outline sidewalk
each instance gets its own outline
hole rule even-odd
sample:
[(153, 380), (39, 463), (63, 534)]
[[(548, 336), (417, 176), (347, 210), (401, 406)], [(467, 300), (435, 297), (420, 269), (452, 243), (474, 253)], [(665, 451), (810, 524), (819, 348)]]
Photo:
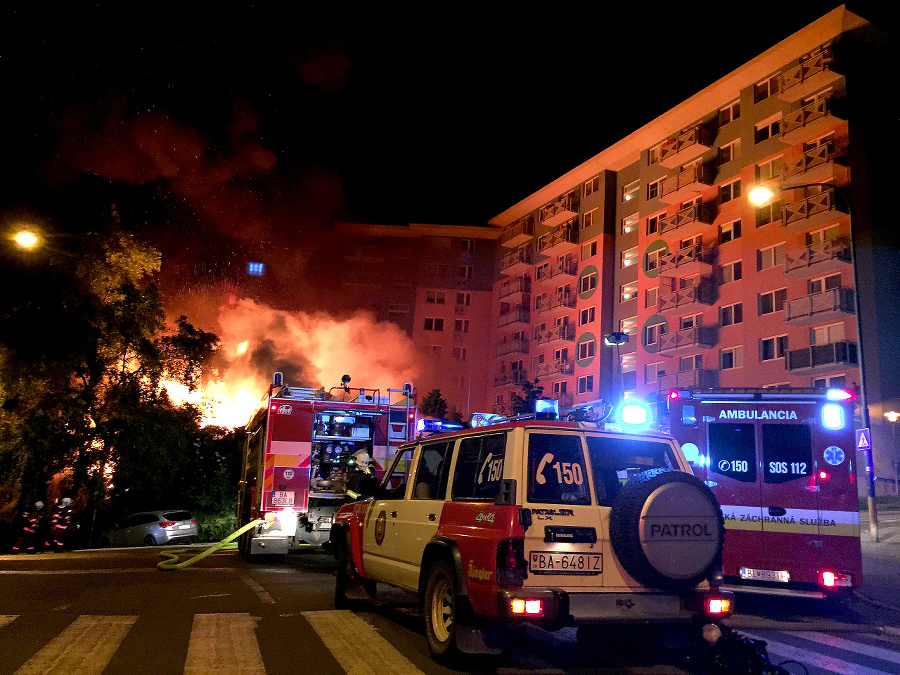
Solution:
[(900, 627), (900, 511), (882, 511), (878, 512), (879, 542), (874, 542), (870, 534), (868, 512), (860, 511), (860, 526), (863, 562), (863, 586), (856, 591), (858, 596), (875, 604), (898, 613), (897, 626)]

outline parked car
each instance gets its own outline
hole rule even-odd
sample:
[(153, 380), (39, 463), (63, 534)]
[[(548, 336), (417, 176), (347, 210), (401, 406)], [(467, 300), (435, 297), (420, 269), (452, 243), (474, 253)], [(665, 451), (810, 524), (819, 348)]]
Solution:
[(99, 541), (101, 547), (150, 546), (177, 543), (194, 543), (198, 536), (197, 522), (187, 510), (161, 510), (135, 513), (128, 516), (118, 525), (103, 532)]

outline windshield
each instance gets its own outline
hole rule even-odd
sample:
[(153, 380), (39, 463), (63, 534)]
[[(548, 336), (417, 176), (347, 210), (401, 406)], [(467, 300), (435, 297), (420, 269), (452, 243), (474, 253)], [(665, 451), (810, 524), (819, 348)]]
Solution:
[(593, 472), (598, 504), (610, 506), (624, 483), (636, 475), (649, 469), (658, 468), (679, 469), (668, 443), (661, 441), (637, 437), (613, 437), (588, 435), (586, 439)]

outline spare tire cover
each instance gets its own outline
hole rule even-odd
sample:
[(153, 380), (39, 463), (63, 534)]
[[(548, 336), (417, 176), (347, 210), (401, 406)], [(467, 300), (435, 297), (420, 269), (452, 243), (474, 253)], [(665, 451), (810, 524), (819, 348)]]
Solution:
[(690, 588), (711, 575), (720, 564), (724, 535), (724, 520), (719, 504), (710, 489), (692, 474), (666, 469), (653, 469), (638, 474), (625, 484), (613, 502), (610, 517), (610, 537), (613, 549), (623, 567), (636, 580), (649, 587), (667, 589)]

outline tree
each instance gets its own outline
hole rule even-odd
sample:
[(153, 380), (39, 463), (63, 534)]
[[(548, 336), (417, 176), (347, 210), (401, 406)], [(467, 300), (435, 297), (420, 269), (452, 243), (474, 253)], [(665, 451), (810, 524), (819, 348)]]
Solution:
[(543, 386), (539, 385), (537, 377), (533, 383), (527, 380), (522, 383), (522, 393), (521, 397), (518, 393), (513, 393), (511, 398), (512, 410), (512, 415), (524, 414), (534, 412), (535, 408), (535, 401), (543, 397)]
[(448, 408), (447, 402), (441, 395), (440, 389), (436, 388), (426, 394), (419, 405), (418, 410), (425, 416), (442, 420), (446, 419)]

